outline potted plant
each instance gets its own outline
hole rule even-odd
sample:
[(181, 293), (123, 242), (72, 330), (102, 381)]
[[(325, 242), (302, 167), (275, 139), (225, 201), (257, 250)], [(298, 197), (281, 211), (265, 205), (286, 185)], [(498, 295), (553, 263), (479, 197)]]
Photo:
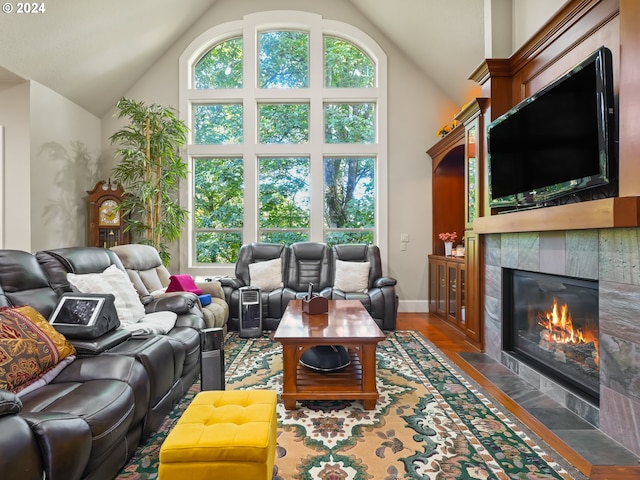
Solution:
[(157, 104), (147, 105), (143, 102), (122, 97), (116, 104), (118, 109), (117, 118), (128, 118), (129, 124), (110, 137), (111, 143), (117, 145), (117, 155), (121, 162), (113, 169), (112, 176), (124, 189), (124, 198), (119, 208), (127, 220), (126, 230), (130, 231), (134, 241), (151, 245), (157, 249), (163, 261), (167, 266), (170, 260), (169, 244), (179, 239), (187, 219), (188, 211), (179, 205), (178, 194), (180, 180), (185, 179), (187, 175), (187, 166), (181, 157), (180, 150), (186, 143), (188, 128), (184, 122), (178, 119), (173, 109)]

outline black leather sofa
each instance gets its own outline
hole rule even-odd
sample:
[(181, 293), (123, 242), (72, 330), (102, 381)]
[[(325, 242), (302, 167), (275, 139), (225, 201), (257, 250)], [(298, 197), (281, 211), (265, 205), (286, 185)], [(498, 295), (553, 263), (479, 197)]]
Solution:
[[(361, 302), (382, 330), (395, 330), (398, 305), (398, 298), (395, 288), (397, 281), (393, 278), (383, 275), (379, 249), (376, 245), (347, 244), (330, 247), (323, 243), (311, 242), (300, 242), (287, 246), (271, 243), (258, 243), (244, 244), (240, 249), (238, 260), (235, 267), (235, 277), (224, 277), (220, 279), (230, 311), (228, 323), (229, 330), (238, 330), (240, 325), (240, 288), (260, 283), (251, 277), (252, 266), (264, 262), (279, 261), (281, 278), (268, 287), (260, 289), (262, 308), (262, 330), (275, 330), (290, 300), (303, 298), (308, 292), (309, 283), (313, 284), (313, 292), (329, 299), (357, 299)], [(353, 291), (341, 289), (336, 283), (338, 271), (359, 269), (364, 263), (368, 263), (368, 270), (362, 291)]]
[[(178, 294), (145, 305), (147, 311), (172, 310), (179, 314), (176, 325), (167, 335), (134, 336), (122, 329), (116, 329), (94, 340), (68, 339), (76, 347), (77, 358), (65, 367), (48, 383), (23, 394), (0, 389), (0, 477), (4, 480), (72, 480), (76, 479), (105, 480), (114, 478), (142, 441), (157, 429), (168, 412), (183, 395), (199, 374), (199, 330), (206, 327), (192, 295)], [(78, 247), (53, 250), (35, 254), (14, 250), (0, 250), (0, 307), (32, 306), (46, 318), (51, 314), (62, 294), (71, 290), (65, 273), (99, 273), (112, 264), (122, 268), (117, 255), (109, 250), (89, 247)]]
[[(173, 379), (171, 383), (171, 395), (166, 399), (171, 401), (165, 407), (155, 423), (159, 424), (170, 409), (193, 383), (199, 374), (200, 346), (199, 330), (206, 328), (204, 316), (194, 295), (177, 292), (154, 299), (150, 299), (145, 305), (145, 312), (150, 313), (157, 311), (171, 311), (179, 314), (175, 326), (168, 334), (162, 336), (168, 341), (171, 348), (169, 357), (173, 359)], [(121, 270), (125, 269), (116, 253), (107, 249), (91, 247), (70, 247), (38, 252), (34, 255), (45, 274), (50, 285), (58, 296), (73, 290), (67, 279), (67, 273), (83, 274), (92, 273), (100, 273), (113, 264)], [(89, 342), (80, 345), (84, 352), (91, 354), (107, 350), (102, 345)]]

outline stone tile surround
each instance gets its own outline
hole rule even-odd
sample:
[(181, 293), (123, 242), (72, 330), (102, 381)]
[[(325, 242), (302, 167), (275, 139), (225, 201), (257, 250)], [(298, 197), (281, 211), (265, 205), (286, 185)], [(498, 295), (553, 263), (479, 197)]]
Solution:
[[(563, 405), (570, 409), (636, 454), (640, 456), (640, 228), (617, 228), (611, 229), (493, 234), (484, 236), (485, 261), (484, 284), (484, 304), (485, 314), (484, 337), (485, 353), (505, 365)], [(600, 409), (596, 408), (502, 351), (502, 267), (599, 280), (600, 364)]]

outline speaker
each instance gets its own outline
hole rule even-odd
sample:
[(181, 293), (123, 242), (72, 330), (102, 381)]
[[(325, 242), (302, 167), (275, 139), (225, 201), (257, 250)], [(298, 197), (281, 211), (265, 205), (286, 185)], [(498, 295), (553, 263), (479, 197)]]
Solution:
[(243, 338), (258, 337), (262, 334), (262, 306), (260, 289), (256, 287), (247, 286), (239, 288), (239, 312), (240, 316), (239, 321), (239, 336)]
[(201, 390), (225, 390), (224, 356), (224, 336), (222, 328), (208, 328), (200, 330), (201, 362)]

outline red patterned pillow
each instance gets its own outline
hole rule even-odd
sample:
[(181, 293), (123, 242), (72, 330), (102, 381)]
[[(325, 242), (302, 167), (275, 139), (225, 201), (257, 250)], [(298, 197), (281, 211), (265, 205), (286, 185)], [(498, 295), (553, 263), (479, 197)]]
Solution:
[(30, 306), (13, 308), (5, 308), (0, 310), (0, 388), (16, 392), (24, 388), (55, 366), (63, 359), (76, 353), (74, 348), (63, 335), (56, 331), (42, 315)]

